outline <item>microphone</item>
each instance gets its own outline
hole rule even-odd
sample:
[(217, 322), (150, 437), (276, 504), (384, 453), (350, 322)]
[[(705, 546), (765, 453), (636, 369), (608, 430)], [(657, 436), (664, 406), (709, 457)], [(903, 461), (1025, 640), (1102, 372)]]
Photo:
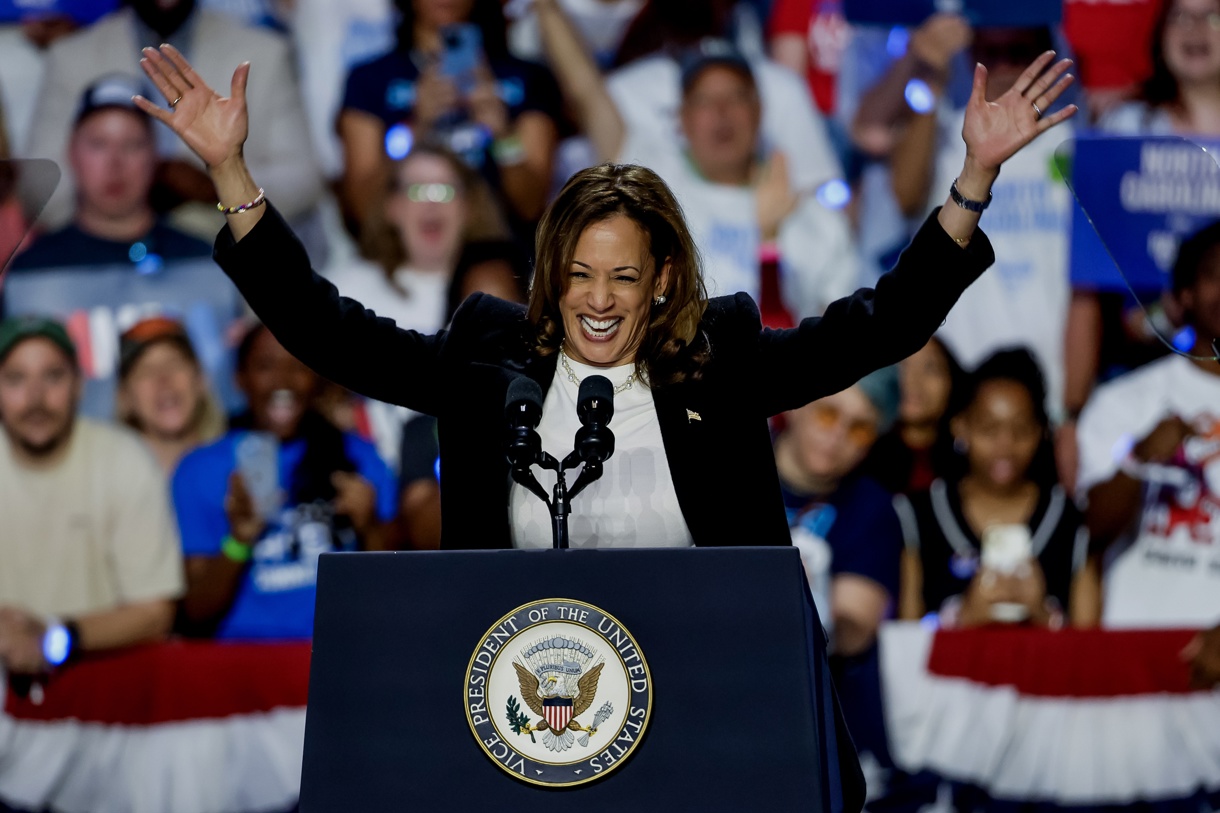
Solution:
[(510, 384), (507, 391), (505, 411), (509, 430), (507, 456), (514, 473), (520, 470), (528, 471), (530, 466), (537, 462), (541, 454), (541, 440), (536, 430), (541, 418), (543, 401), (541, 389), (535, 381), (525, 376), (516, 376)]
[(591, 375), (582, 380), (578, 391), (577, 414), (582, 426), (575, 436), (575, 453), (583, 463), (600, 465), (613, 454), (615, 442), (613, 434), (608, 427), (614, 412), (614, 394), (613, 387), (608, 379), (599, 375)]

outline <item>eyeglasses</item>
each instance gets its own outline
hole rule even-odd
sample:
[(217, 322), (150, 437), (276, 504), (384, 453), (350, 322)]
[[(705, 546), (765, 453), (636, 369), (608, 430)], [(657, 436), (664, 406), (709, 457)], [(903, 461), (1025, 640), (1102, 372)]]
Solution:
[(406, 189), (406, 194), (409, 200), (416, 202), (450, 203), (456, 199), (457, 189), (454, 185), (442, 183), (409, 184)]
[[(848, 441), (857, 446), (866, 446), (872, 444), (877, 438), (877, 429), (874, 422), (862, 419), (847, 419), (845, 430)], [(833, 405), (823, 404), (814, 404), (811, 409), (813, 418), (818, 428), (827, 431), (833, 430), (839, 427), (845, 418), (841, 410)]]
[(1220, 12), (1199, 13), (1183, 10), (1179, 10), (1170, 13), (1167, 18), (1167, 23), (1172, 26), (1184, 29), (1195, 29), (1205, 24), (1211, 31), (1220, 31)]

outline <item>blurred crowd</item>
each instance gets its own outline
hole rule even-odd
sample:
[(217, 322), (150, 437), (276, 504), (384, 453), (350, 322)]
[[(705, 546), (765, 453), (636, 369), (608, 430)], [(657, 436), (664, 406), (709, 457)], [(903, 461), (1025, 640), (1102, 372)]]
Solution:
[[(0, 661), (9, 672), (39, 672), (59, 662), (43, 645), (47, 630), (60, 623), (72, 643), (63, 658), (177, 635), (272, 640), (310, 637), (318, 554), (338, 550), (425, 550), (440, 546), (438, 440), (433, 419), (342, 391), (296, 361), (249, 312), (211, 259), (211, 241), (223, 223), (209, 176), (182, 143), (131, 103), (134, 94), (157, 98), (137, 67), (140, 46), (172, 42), (222, 95), (237, 64), (249, 59), (250, 170), (338, 290), (409, 329), (437, 332), (475, 291), (524, 302), (538, 217), (572, 171), (606, 160), (650, 165), (675, 191), (700, 249), (710, 295), (749, 292), (772, 329), (819, 315), (831, 301), (876, 281), (944, 197), (964, 156), (960, 133), (973, 63), (988, 67), (988, 97), (1001, 95), (1035, 56), (1052, 47), (1076, 59), (1075, 132), (1220, 138), (1220, 0), (1069, 1), (1058, 19), (1027, 27), (979, 25), (945, 12), (911, 24), (854, 23), (846, 0), (98, 0), (0, 21), (0, 160), (0, 247), (21, 245), (0, 289)], [(1171, 355), (1156, 331), (1192, 327), (1201, 356), (1220, 333), (1220, 224), (1181, 242), (1168, 291), (1117, 293), (1074, 283), (1069, 268), (1073, 198), (1055, 152), (1074, 132), (1063, 126), (1039, 138), (1005, 165), (982, 223), (997, 262), (963, 297), (933, 341), (902, 363), (774, 421), (775, 452), (793, 535), (829, 636), (847, 717), (859, 748), (890, 768), (876, 706), (876, 636), (881, 622), (898, 617), (957, 628), (993, 624), (1208, 628), (1220, 619), (1220, 364)], [(24, 159), (53, 159), (63, 171), (56, 191)], [(1208, 648), (1193, 646), (1201, 679), (1214, 679)], [(921, 782), (892, 772), (892, 787)]]

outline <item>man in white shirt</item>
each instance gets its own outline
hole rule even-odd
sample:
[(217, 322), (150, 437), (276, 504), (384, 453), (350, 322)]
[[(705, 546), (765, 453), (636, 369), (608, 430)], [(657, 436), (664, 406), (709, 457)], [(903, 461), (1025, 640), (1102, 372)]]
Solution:
[[(772, 287), (778, 304), (794, 319), (820, 314), (830, 302), (856, 290), (861, 270), (845, 213), (819, 201), (816, 191), (842, 174), (814, 117), (810, 138), (785, 152), (772, 147), (765, 121), (792, 113), (795, 120), (812, 107), (804, 90), (790, 110), (764, 101), (760, 85), (772, 73), (762, 63), (756, 68), (726, 42), (709, 39), (675, 59), (659, 56), (650, 92), (624, 98), (604, 80), (556, 0), (535, 3), (545, 48), (561, 88), (601, 160), (639, 163), (656, 171), (675, 192), (703, 259), (705, 280), (711, 296), (746, 292), (767, 311)], [(655, 103), (658, 96), (678, 97), (679, 134), (667, 129)], [(811, 155), (821, 156), (814, 169), (808, 168)]]
[(821, 314), (830, 302), (854, 291), (861, 272), (845, 214), (821, 204), (813, 189), (793, 188), (786, 153), (765, 146), (761, 133), (762, 107), (751, 64), (724, 43), (710, 42), (687, 54), (682, 61), (680, 118), (682, 139), (657, 139), (629, 125), (617, 159), (651, 167), (673, 188), (703, 256), (705, 279), (712, 297), (744, 291), (767, 310), (765, 264), (778, 262), (778, 289), (784, 306), (795, 319)]
[(164, 638), (172, 625), (175, 600), (183, 589), (181, 553), (164, 477), (135, 435), (76, 417), (82, 384), (75, 348), (61, 324), (41, 318), (13, 318), (0, 324), (0, 543), (0, 668), (14, 674), (40, 674), (82, 652), (106, 650)]
[[(1108, 626), (1139, 627), (1210, 626), (1220, 617), (1220, 363), (1171, 355), (1133, 371), (1099, 388), (1083, 411), (1077, 428), (1080, 453), (1078, 491), (1088, 497), (1086, 519), (1096, 547), (1106, 546), (1103, 623)], [(1210, 226), (1183, 243), (1173, 271), (1173, 286), (1198, 339), (1191, 355), (1209, 357), (1211, 340), (1220, 336), (1220, 223)]]

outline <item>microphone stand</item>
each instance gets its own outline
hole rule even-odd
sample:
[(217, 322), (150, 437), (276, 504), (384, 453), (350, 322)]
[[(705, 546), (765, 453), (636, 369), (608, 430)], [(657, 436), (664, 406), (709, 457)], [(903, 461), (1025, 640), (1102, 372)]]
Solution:
[(597, 461), (587, 461), (572, 487), (568, 487), (565, 473), (580, 464), (581, 460), (577, 452), (572, 452), (561, 462), (545, 451), (540, 451), (535, 463), (545, 469), (557, 472), (552, 495), (548, 497), (545, 491), (528, 467), (513, 467), (512, 478), (540, 498), (549, 507), (552, 523), (553, 549), (569, 549), (568, 518), (571, 512), (571, 500), (603, 474), (603, 464)]
[[(613, 411), (613, 390), (609, 381), (602, 376), (592, 376), (581, 382), (576, 411), (583, 426), (576, 433), (574, 450), (561, 461), (541, 449), (541, 441), (536, 429), (541, 419), (542, 394), (537, 384), (526, 378), (517, 378), (509, 386), (505, 413), (511, 426), (507, 453), (512, 478), (544, 502), (550, 508), (554, 549), (569, 549), (568, 518), (571, 512), (571, 500), (603, 474), (603, 461), (613, 453), (614, 439), (608, 427)], [(556, 481), (550, 499), (532, 472), (533, 464), (556, 473)], [(566, 473), (583, 462), (583, 469), (570, 490), (567, 484)]]

